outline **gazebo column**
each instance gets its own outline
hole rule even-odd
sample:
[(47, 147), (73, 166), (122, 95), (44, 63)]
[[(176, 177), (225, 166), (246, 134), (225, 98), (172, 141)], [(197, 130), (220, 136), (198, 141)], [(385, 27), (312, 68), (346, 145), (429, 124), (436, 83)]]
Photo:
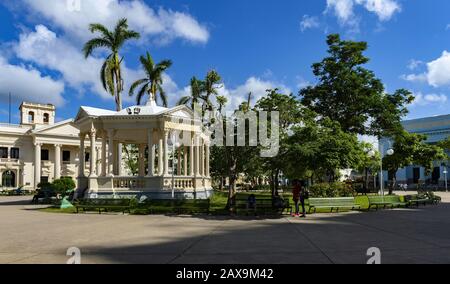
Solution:
[(54, 173), (54, 180), (60, 179), (61, 175), (61, 146), (60, 144), (56, 144), (54, 145), (55, 149)]
[(196, 136), (195, 143), (195, 163), (194, 161), (195, 167), (194, 165), (195, 171), (195, 176), (198, 177), (200, 176), (200, 162), (199, 158), (200, 154), (200, 140), (198, 136)]
[(179, 147), (178, 150), (177, 163), (178, 161), (177, 166), (177, 175), (180, 176), (181, 176), (182, 172), (181, 166), (182, 168), (181, 152), (182, 147)]
[(144, 177), (145, 175), (145, 151), (146, 145), (144, 144), (140, 144), (139, 147), (139, 177)]
[(94, 129), (92, 129), (90, 133), (90, 173), (89, 177), (97, 177), (96, 172), (96, 162), (97, 158), (96, 151), (96, 130)]
[(104, 177), (107, 175), (107, 151), (106, 147), (107, 143), (107, 136), (104, 132), (104, 134), (102, 138), (102, 148), (101, 152), (102, 156), (101, 160), (101, 176)]
[(80, 133), (79, 135), (80, 139), (80, 143), (79, 160), (79, 177), (85, 177), (85, 142), (86, 134), (84, 133)]
[(163, 159), (164, 153), (164, 143), (163, 138), (164, 134), (161, 132), (160, 131), (158, 150), (158, 175), (161, 176), (164, 174), (164, 157)]
[(200, 153), (199, 157), (200, 163), (200, 176), (202, 176), (202, 178), (205, 174), (204, 167), (205, 163), (204, 156), (204, 142), (202, 138), (200, 141), (200, 147), (199, 145)]
[(107, 171), (109, 176), (113, 176), (114, 174), (114, 142), (113, 138), (114, 134), (114, 130), (110, 129), (108, 131), (108, 167)]
[(35, 188), (37, 188), (39, 183), (40, 183), (41, 177), (41, 148), (42, 144), (40, 143), (35, 143), (35, 177), (34, 182)]
[[(97, 160), (96, 165), (96, 174), (99, 176), (101, 176), (102, 172), (102, 167), (103, 161), (102, 159), (99, 163)], [(97, 147), (96, 145), (95, 149), (96, 147), (96, 157), (100, 156), (101, 157), (100, 155), (103, 155), (101, 148), (102, 148), (101, 146)]]
[(155, 155), (155, 145), (153, 141), (153, 129), (149, 129), (148, 132), (148, 177), (153, 177), (154, 175)]
[(194, 172), (195, 165), (194, 158), (195, 150), (194, 152), (195, 147), (194, 149), (195, 140), (193, 136), (191, 139), (191, 143), (189, 152), (190, 156), (189, 161), (190, 171), (189, 175), (192, 176), (194, 176), (195, 173)]
[(184, 146), (184, 153), (183, 153), (184, 155), (183, 160), (184, 164), (183, 166), (184, 176), (188, 176), (188, 147), (186, 146)]
[(164, 131), (164, 152), (163, 156), (164, 164), (164, 174), (165, 176), (169, 174), (169, 158), (168, 139), (169, 133), (168, 131)]
[(205, 176), (209, 178), (210, 176), (210, 147), (207, 143), (205, 146), (205, 162), (206, 166), (205, 171)]

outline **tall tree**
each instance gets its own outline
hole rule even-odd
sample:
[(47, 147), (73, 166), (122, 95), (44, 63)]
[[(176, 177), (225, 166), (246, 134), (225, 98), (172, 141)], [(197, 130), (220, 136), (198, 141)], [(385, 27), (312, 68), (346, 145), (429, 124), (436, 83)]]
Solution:
[(117, 111), (122, 110), (122, 103), (121, 92), (123, 91), (124, 83), (121, 67), (121, 64), (123, 60), (119, 54), (120, 50), (127, 41), (131, 39), (139, 39), (140, 37), (139, 33), (128, 29), (127, 19), (123, 18), (118, 21), (114, 30), (110, 31), (104, 26), (100, 24), (91, 24), (89, 30), (93, 33), (98, 32), (101, 36), (89, 40), (84, 46), (83, 51), (85, 58), (89, 57), (96, 48), (104, 48), (109, 49), (110, 53), (106, 58), (102, 66), (100, 73), (101, 82), (105, 90), (115, 98), (116, 108)]
[(303, 115), (302, 108), (299, 102), (292, 94), (288, 95), (280, 93), (278, 89), (269, 89), (266, 96), (260, 99), (257, 103), (255, 107), (256, 110), (265, 111), (268, 113), (268, 117), (271, 118), (271, 112), (278, 112), (279, 116), (279, 127), (280, 131), (279, 142), (279, 152), (276, 157), (266, 158), (263, 159), (263, 164), (266, 171), (270, 173), (270, 177), (273, 197), (274, 196), (278, 195), (279, 185), (279, 176), (281, 172), (287, 172), (287, 157), (286, 153), (289, 143), (289, 132), (292, 127), (302, 121)]
[(190, 105), (191, 109), (194, 110), (196, 105), (199, 105), (200, 101), (201, 99), (202, 101), (202, 94), (204, 82), (198, 79), (194, 76), (195, 77), (191, 78), (190, 84), (190, 88), (191, 94), (187, 96), (180, 98), (180, 99), (177, 104), (180, 105)]
[(212, 70), (208, 72), (204, 81), (203, 88), (202, 90), (204, 94), (203, 101), (202, 113), (203, 113), (207, 110), (213, 111), (213, 104), (211, 100), (211, 96), (218, 95), (218, 89), (220, 88), (221, 80), (221, 76), (214, 70)]
[(167, 107), (168, 105), (167, 101), (167, 97), (163, 88), (163, 80), (162, 76), (165, 71), (172, 66), (172, 60), (164, 60), (156, 64), (155, 63), (149, 52), (147, 52), (145, 56), (141, 56), (140, 59), (141, 64), (144, 69), (146, 74), (146, 78), (139, 79), (132, 84), (129, 91), (129, 96), (133, 96), (136, 89), (140, 86), (142, 86), (136, 96), (136, 100), (138, 105), (140, 105), (143, 97), (147, 92), (149, 96), (149, 99), (155, 101), (159, 98), (164, 106)]
[(410, 133), (404, 130), (394, 135), (393, 140), (393, 146), (394, 154), (390, 156), (385, 156), (383, 160), (383, 168), (388, 170), (390, 176), (393, 178), (390, 193), (394, 187), (395, 189), (396, 181), (396, 174), (399, 169), (415, 164), (425, 167), (426, 174), (428, 175), (432, 170), (434, 161), (444, 160), (446, 156), (442, 148), (438, 146), (425, 143), (427, 138), (425, 135)]
[(337, 33), (328, 36), (327, 43), (329, 47), (328, 51), (329, 55), (320, 62), (312, 65), (313, 72), (319, 82), (314, 86), (310, 86), (301, 90), (302, 103), (323, 118), (328, 117), (332, 120), (339, 122), (343, 130), (350, 133), (375, 135), (379, 137), (401, 129), (400, 120), (407, 112), (406, 105), (412, 102), (414, 98), (409, 91), (402, 89), (398, 90), (393, 94), (386, 94), (381, 80), (376, 77), (374, 73), (363, 66), (370, 61), (364, 54), (368, 46), (366, 42), (343, 41)]

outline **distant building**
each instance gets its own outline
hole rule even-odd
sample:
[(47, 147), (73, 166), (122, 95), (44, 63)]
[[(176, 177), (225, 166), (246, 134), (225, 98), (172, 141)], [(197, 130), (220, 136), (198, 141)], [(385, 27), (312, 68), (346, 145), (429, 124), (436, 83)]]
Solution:
[(35, 189), (38, 183), (43, 182), (50, 182), (61, 177), (70, 177), (76, 180), (78, 172), (79, 148), (79, 131), (75, 126), (72, 119), (67, 120), (55, 123), (56, 107), (49, 104), (39, 104), (24, 102), (20, 106), (20, 124), (16, 125), (8, 124), (0, 124), (0, 186), (4, 189), (16, 188), (22, 186), (26, 189)]
[[(426, 135), (428, 138), (426, 142), (432, 144), (436, 144), (450, 136), (450, 115), (444, 115), (440, 116), (430, 117), (425, 118), (410, 120), (401, 123), (408, 132)], [(416, 165), (409, 166), (398, 171), (396, 176), (398, 184), (408, 184), (409, 187), (417, 187), (418, 184), (429, 184), (443, 187), (445, 183), (445, 176), (444, 171), (448, 169), (448, 161), (434, 161), (434, 169), (430, 175), (426, 175), (423, 167)], [(393, 146), (391, 141), (386, 139), (380, 140), (380, 150), (384, 155), (389, 148)], [(384, 176), (385, 183), (386, 182), (393, 179), (385, 171)], [(448, 173), (447, 175), (448, 182), (450, 181)]]

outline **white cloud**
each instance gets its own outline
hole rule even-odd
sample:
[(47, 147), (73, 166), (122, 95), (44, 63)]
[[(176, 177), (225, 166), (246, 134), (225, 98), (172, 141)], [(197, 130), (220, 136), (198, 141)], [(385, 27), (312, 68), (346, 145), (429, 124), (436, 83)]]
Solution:
[(230, 111), (238, 109), (239, 105), (246, 101), (247, 97), (250, 92), (252, 93), (252, 104), (254, 104), (268, 93), (265, 91), (269, 89), (279, 88), (280, 92), (290, 94), (291, 90), (283, 84), (276, 82), (264, 80), (256, 77), (250, 77), (245, 83), (234, 88), (229, 89), (225, 86), (219, 90), (220, 95), (226, 96), (228, 99), (228, 103), (226, 109)]
[(300, 24), (300, 28), (302, 32), (306, 31), (308, 29), (318, 28), (320, 25), (318, 17), (306, 15), (304, 15), (302, 20)]
[(57, 106), (64, 105), (65, 101), (62, 95), (65, 86), (63, 82), (52, 79), (51, 77), (42, 75), (40, 71), (30, 67), (20, 66), (9, 64), (6, 59), (0, 56), (0, 96), (3, 100), (7, 100), (8, 93), (11, 92), (15, 100), (22, 100), (40, 103), (51, 103)]
[(427, 71), (421, 74), (415, 74), (403, 75), (400, 77), (407, 81), (418, 82), (427, 82), (431, 86), (436, 87), (441, 87), (450, 85), (450, 52), (446, 51), (443, 51), (442, 56), (430, 62), (426, 63)]
[[(21, 34), (19, 42), (15, 44), (14, 49), (18, 58), (35, 63), (42, 67), (57, 71), (61, 73), (64, 80), (69, 86), (77, 90), (81, 93), (88, 91), (95, 93), (106, 99), (113, 99), (103, 88), (100, 81), (100, 71), (103, 59), (92, 57), (85, 59), (81, 51), (73, 46), (66, 40), (57, 36), (53, 31), (49, 30), (46, 26), (39, 25), (35, 27), (35, 31)], [(127, 68), (125, 63), (123, 63), (123, 70), (125, 81), (125, 91), (133, 81), (144, 76), (144, 72), (134, 70)], [(124, 96), (125, 101), (130, 101), (125, 94)]]
[(411, 104), (414, 106), (422, 106), (431, 105), (433, 104), (438, 105), (446, 103), (448, 101), (448, 97), (446, 95), (442, 94), (424, 94), (420, 92), (413, 94), (415, 95), (415, 99), (413, 103)]
[(358, 30), (359, 23), (359, 19), (355, 13), (355, 6), (359, 5), (365, 8), (369, 12), (376, 14), (380, 22), (381, 21), (387, 21), (391, 19), (394, 14), (401, 11), (401, 7), (397, 0), (327, 0), (327, 7), (325, 13), (332, 11), (342, 25), (350, 26), (354, 31)]
[(413, 82), (417, 82), (426, 83), (427, 81), (427, 76), (424, 72), (423, 74), (405, 74), (400, 76), (400, 78), (406, 81)]
[(438, 87), (450, 84), (450, 52), (444, 51), (441, 56), (441, 57), (427, 64), (428, 69), (427, 78), (430, 85), (434, 87)]
[(411, 59), (408, 64), (407, 68), (411, 70), (415, 70), (416, 69), (422, 65), (424, 64), (424, 62), (419, 60)]
[(401, 7), (399, 3), (396, 2), (396, 0), (356, 0), (356, 3), (362, 5), (370, 12), (375, 13), (378, 17), (380, 21), (387, 21), (391, 19), (394, 14), (401, 11)]
[(148, 6), (145, 2), (138, 0), (127, 1), (111, 0), (81, 0), (80, 10), (78, 11), (71, 9), (64, 0), (22, 0), (25, 8), (29, 10), (34, 15), (50, 21), (51, 25), (62, 29), (68, 36), (77, 38), (83, 42), (92, 36), (88, 30), (89, 23), (101, 23), (111, 28), (115, 25), (119, 17), (124, 17), (128, 19), (130, 28), (140, 32), (144, 38), (154, 37), (159, 38), (165, 42), (178, 38), (197, 43), (206, 43), (209, 39), (210, 34), (205, 25), (199, 23), (194, 17), (189, 14), (160, 8), (157, 11)]

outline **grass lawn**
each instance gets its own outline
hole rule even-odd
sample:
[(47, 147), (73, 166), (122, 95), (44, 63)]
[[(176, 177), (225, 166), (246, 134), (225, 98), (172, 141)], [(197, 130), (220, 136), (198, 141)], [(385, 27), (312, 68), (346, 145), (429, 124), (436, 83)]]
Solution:
[[(229, 211), (225, 210), (227, 199), (228, 193), (223, 191), (222, 192), (216, 191), (211, 198), (210, 203), (210, 211), (212, 215), (228, 215)], [(62, 209), (55, 207), (50, 208), (41, 209), (41, 211), (51, 213), (62, 213), (71, 214), (76, 213), (76, 208)], [(367, 210), (369, 205), (367, 196), (357, 196), (354, 201), (361, 206), (361, 210)], [(163, 214), (171, 212), (171, 207), (160, 206), (153, 211), (156, 213)], [(272, 192), (255, 192), (256, 199), (261, 198), (270, 198)], [(291, 205), (293, 206), (292, 195), (290, 192), (285, 192), (280, 195), (285, 199), (289, 200)], [(244, 199), (253, 192), (238, 192), (238, 198)], [(329, 213), (331, 210), (322, 209), (318, 209), (316, 213)], [(308, 201), (306, 201), (306, 211), (308, 212), (309, 208), (308, 205)], [(139, 212), (135, 211), (134, 214), (139, 215)]]

